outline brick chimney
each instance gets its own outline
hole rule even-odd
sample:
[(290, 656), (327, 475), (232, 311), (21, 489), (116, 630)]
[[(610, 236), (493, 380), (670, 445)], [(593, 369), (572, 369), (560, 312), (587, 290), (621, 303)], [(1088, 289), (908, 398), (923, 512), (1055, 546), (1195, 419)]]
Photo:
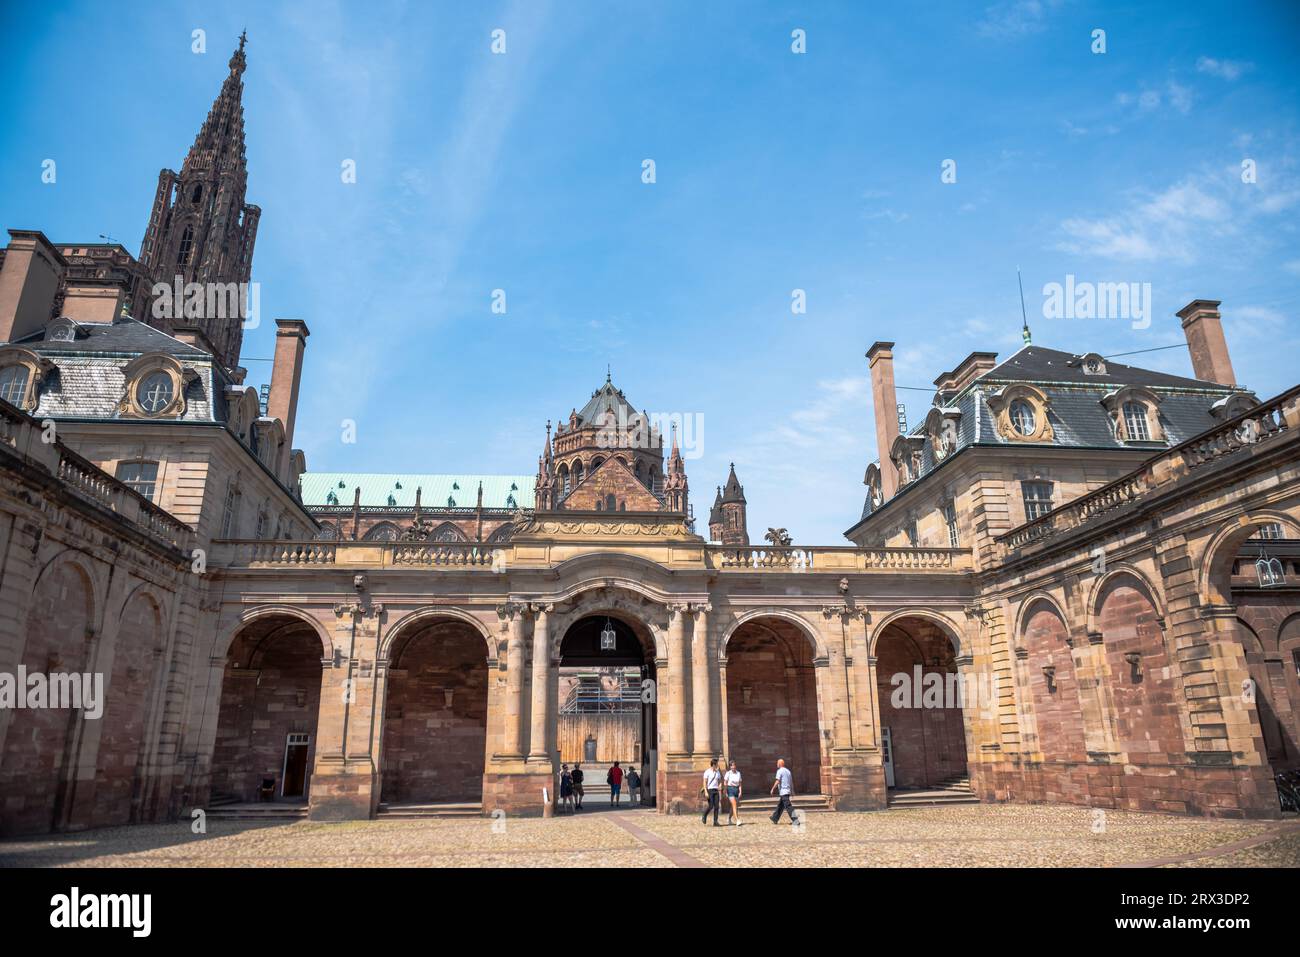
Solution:
[(205, 330), (196, 326), (188, 326), (180, 325), (173, 329), (173, 337), (186, 344), (212, 355), (216, 353), (215, 347), (208, 338)]
[(894, 378), (892, 349), (895, 343), (877, 341), (867, 352), (872, 383), (872, 390), (877, 442), (880, 464), (882, 498), (887, 501), (896, 493), (898, 486), (898, 473), (890, 455), (895, 440), (899, 435), (896, 391)]
[(294, 428), (306, 339), (309, 334), (308, 326), (301, 320), (284, 319), (276, 321), (277, 329), (271, 385), (267, 403), (267, 416), (279, 419), (283, 425), (285, 436), (284, 443), (286, 458), (291, 454)]
[(67, 282), (61, 314), (81, 324), (111, 324), (119, 318), (126, 300), (126, 289), (115, 280), (103, 279), (80, 279)]
[(1228, 386), (1236, 385), (1235, 376), (1229, 356), (1219, 311), (1221, 301), (1197, 299), (1191, 302), (1176, 314), (1181, 320), (1196, 378)]
[(13, 342), (41, 329), (49, 319), (61, 278), (67, 265), (65, 259), (40, 231), (9, 230), (10, 241), (0, 261), (0, 342)]

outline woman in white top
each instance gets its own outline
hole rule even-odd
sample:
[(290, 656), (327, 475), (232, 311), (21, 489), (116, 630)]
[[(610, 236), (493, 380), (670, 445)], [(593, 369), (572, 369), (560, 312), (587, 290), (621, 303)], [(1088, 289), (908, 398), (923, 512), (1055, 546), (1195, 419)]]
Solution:
[(742, 795), (742, 776), (735, 761), (731, 760), (724, 778), (725, 793), (730, 803), (729, 821), (739, 827), (742, 823), (739, 818), (738, 805)]

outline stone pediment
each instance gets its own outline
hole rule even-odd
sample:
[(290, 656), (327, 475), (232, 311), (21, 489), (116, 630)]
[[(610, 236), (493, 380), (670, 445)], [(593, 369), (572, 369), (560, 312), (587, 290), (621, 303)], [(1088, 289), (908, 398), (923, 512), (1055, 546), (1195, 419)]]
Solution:
[(563, 502), (564, 511), (589, 511), (612, 512), (623, 514), (630, 512), (657, 512), (663, 509), (662, 504), (634, 475), (620, 459), (611, 457), (592, 470)]

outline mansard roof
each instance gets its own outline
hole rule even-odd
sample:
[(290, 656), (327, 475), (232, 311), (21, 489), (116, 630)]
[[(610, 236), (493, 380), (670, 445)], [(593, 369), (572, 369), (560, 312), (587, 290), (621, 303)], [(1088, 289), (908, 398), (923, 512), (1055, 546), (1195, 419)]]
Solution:
[[(306, 472), (301, 476), (302, 502), (308, 509), (335, 505), (351, 507), (356, 488), (361, 487), (361, 506), (366, 507), (391, 507), (399, 509), (414, 509), (417, 489), (421, 489), (421, 509), (430, 512), (451, 508), (472, 510), (476, 507), (478, 487), (483, 484), (483, 509), (510, 511), (533, 508), (535, 476), (509, 475), (403, 473)], [(331, 491), (337, 499), (336, 504), (327, 500)], [(396, 504), (389, 506), (390, 494)]]
[[(942, 418), (957, 418), (956, 447), (940, 459), (931, 441), (920, 441), (921, 465), (919, 478), (899, 489), (899, 493), (922, 481), (961, 452), (973, 447), (1035, 449), (1115, 449), (1151, 454), (1151, 450), (1174, 446), (1216, 425), (1215, 407), (1231, 394), (1245, 394), (1245, 390), (1197, 379), (1178, 376), (1104, 360), (1104, 372), (1084, 371), (1084, 355), (1029, 344), (1003, 362), (974, 379), (958, 391), (936, 392), (931, 413), (938, 410)], [(1052, 426), (1052, 440), (1028, 445), (1001, 435), (989, 399), (1018, 384), (1033, 385), (1047, 400), (1047, 417)], [(1158, 415), (1166, 437), (1158, 441), (1138, 443), (1125, 441), (1116, 435), (1111, 415), (1101, 400), (1129, 386), (1148, 389), (1159, 398)], [(927, 424), (934, 416), (929, 413), (904, 434), (912, 440), (928, 438)], [(860, 521), (876, 511), (868, 490)]]

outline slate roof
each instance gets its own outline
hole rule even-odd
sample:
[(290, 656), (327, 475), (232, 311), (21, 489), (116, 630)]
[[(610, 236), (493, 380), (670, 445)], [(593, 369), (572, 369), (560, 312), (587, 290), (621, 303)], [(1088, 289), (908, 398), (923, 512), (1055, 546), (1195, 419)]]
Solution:
[(14, 342), (40, 354), (48, 356), (81, 354), (131, 356), (154, 352), (162, 352), (179, 358), (188, 358), (211, 361), (211, 355), (132, 318), (126, 317), (110, 324), (90, 323), (79, 323), (77, 338), (72, 341), (45, 340), (45, 328)]
[[(1215, 403), (1239, 390), (1211, 382), (1166, 374), (1105, 360), (1106, 374), (1086, 374), (1076, 354), (1029, 344), (1003, 362), (973, 380), (959, 392), (936, 392), (936, 403), (959, 414), (956, 450), (941, 461), (935, 457), (930, 441), (923, 442), (921, 482), (937, 468), (968, 447), (1022, 446), (1000, 436), (986, 398), (1013, 383), (1032, 383), (1047, 396), (1054, 438), (1051, 444), (1036, 444), (1034, 448), (1123, 449), (1149, 452), (1176, 445), (1218, 424), (1211, 411)], [(1102, 399), (1111, 392), (1129, 386), (1147, 387), (1160, 398), (1159, 414), (1168, 442), (1133, 443), (1117, 440)], [(905, 433), (910, 436), (926, 436), (924, 415)], [(867, 494), (859, 522), (872, 514), (871, 493)]]
[(1217, 383), (1177, 376), (1121, 364), (1105, 359), (1106, 374), (1089, 374), (1084, 371), (1078, 355), (1040, 346), (1028, 345), (988, 372), (978, 378), (983, 381), (1077, 383), (1091, 385), (1109, 381), (1126, 386), (1166, 387), (1192, 389), (1208, 389), (1223, 393), (1226, 389)]
[(430, 511), (446, 508), (475, 508), (479, 483), (483, 484), (483, 505), (485, 509), (513, 511), (517, 508), (530, 509), (534, 507), (535, 476), (404, 473), (307, 472), (301, 475), (302, 503), (309, 509), (329, 506), (328, 493), (334, 492), (340, 506), (352, 506), (356, 487), (361, 487), (361, 505), (365, 507), (388, 507), (390, 493), (396, 502), (395, 509), (414, 509), (417, 488), (421, 490), (421, 508)]

